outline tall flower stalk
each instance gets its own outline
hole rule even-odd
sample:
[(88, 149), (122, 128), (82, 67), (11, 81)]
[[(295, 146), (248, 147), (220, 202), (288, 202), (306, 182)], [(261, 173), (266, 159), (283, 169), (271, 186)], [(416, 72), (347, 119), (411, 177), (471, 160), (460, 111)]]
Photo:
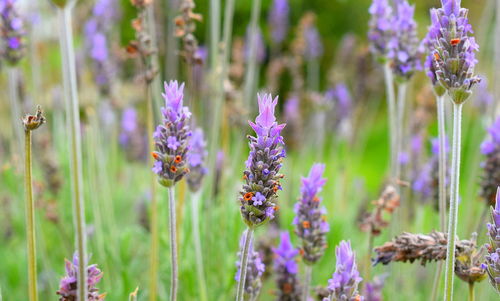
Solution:
[(320, 207), (321, 201), (317, 194), (321, 191), (327, 180), (323, 176), (325, 164), (314, 164), (309, 173), (308, 177), (302, 178), (301, 195), (300, 199), (295, 206), (295, 210), (296, 216), (293, 222), (295, 226), (295, 233), (302, 239), (302, 247), (300, 250), (301, 257), (306, 265), (305, 269), (303, 287), (302, 299), (307, 300), (309, 296), (309, 290), (312, 272), (312, 267), (323, 255), (327, 246), (326, 239), (326, 234), (330, 229), (325, 217), (326, 210), (324, 207)]
[(274, 100), (270, 94), (263, 95), (258, 95), (259, 115), (256, 117), (255, 122), (249, 121), (250, 125), (255, 132), (256, 136), (248, 136), (249, 141), (250, 151), (246, 164), (246, 169), (243, 176), (245, 183), (240, 192), (240, 209), (243, 220), (248, 227), (242, 248), (240, 270), (238, 278), (239, 280), (237, 289), (236, 300), (241, 301), (244, 299), (244, 283), (245, 285), (249, 247), (251, 243), (254, 229), (266, 223), (270, 220), (274, 218), (274, 214), (277, 209), (276, 204), (278, 190), (281, 190), (280, 180), (284, 177), (279, 172), (282, 166), (282, 161), (285, 156), (284, 141), (281, 132), (286, 125), (276, 123), (275, 110), (278, 100), (277, 96)]
[(300, 289), (299, 280), (297, 276), (298, 272), (298, 267), (296, 258), (299, 253), (298, 249), (294, 248), (290, 240), (290, 236), (288, 232), (281, 232), (281, 240), (278, 247), (272, 249), (274, 256), (275, 254), (274, 266), (274, 270), (276, 274), (276, 282), (278, 289), (277, 300), (284, 301), (296, 301), (300, 300)]
[(27, 243), (28, 265), (28, 295), (30, 301), (34, 301), (38, 300), (37, 285), (36, 250), (35, 218), (35, 204), (33, 195), (32, 174), (32, 132), (46, 122), (40, 107), (38, 107), (35, 115), (26, 115), (23, 120), (25, 136), (25, 184), (26, 202), (25, 206), (26, 218), (26, 233)]
[(432, 65), (435, 70), (436, 79), (446, 90), (453, 104), (453, 128), (450, 197), (450, 208), (448, 226), (448, 238), (445, 279), (445, 300), (453, 300), (453, 280), (455, 265), (455, 246), (458, 211), (460, 167), (461, 121), (463, 103), (469, 98), (472, 93), (471, 89), (480, 79), (473, 75), (474, 67), (477, 62), (475, 58), (475, 53), (479, 48), (471, 34), (472, 28), (468, 21), (468, 10), (460, 7), (460, 0), (442, 0), (442, 7), (438, 9), (431, 9), (432, 24), (430, 28), (432, 48)]
[(79, 104), (76, 74), (75, 57), (73, 43), (72, 20), (72, 11), (75, 1), (69, 0), (53, 0), (52, 2), (56, 5), (60, 31), (59, 36), (62, 57), (63, 85), (64, 94), (69, 103), (66, 107), (70, 136), (70, 163), (73, 205), (77, 255), (80, 259), (78, 262), (78, 278), (77, 276), (78, 296), (78, 300), (86, 300), (87, 292), (87, 274), (85, 273), (87, 256), (86, 253), (86, 231), (83, 190), (82, 163), (80, 125)]
[(484, 266), (487, 272), (491, 284), (500, 296), (500, 187), (497, 187), (496, 202), (495, 207), (491, 207), (491, 211), (492, 223), (487, 223), (488, 234), (489, 238), (489, 242), (487, 245), (488, 254), (486, 257), (486, 262)]
[(171, 281), (170, 300), (174, 301), (177, 297), (178, 281), (178, 261), (177, 254), (176, 221), (175, 193), (174, 188), (176, 183), (182, 179), (189, 172), (188, 163), (189, 140), (191, 133), (189, 125), (191, 116), (189, 109), (183, 105), (184, 91), (184, 84), (179, 85), (177, 81), (171, 81), (164, 84), (165, 92), (162, 94), (165, 100), (165, 105), (162, 109), (163, 121), (156, 129), (153, 135), (155, 143), (155, 151), (151, 153), (154, 160), (154, 164), (152, 170), (158, 177), (159, 183), (168, 189), (169, 219), (171, 258)]

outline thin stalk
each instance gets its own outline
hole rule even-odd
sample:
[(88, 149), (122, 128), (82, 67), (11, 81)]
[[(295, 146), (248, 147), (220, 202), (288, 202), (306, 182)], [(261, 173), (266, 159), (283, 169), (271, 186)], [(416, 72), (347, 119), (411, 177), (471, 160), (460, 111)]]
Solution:
[(210, 55), (211, 53), (210, 59), (210, 63), (212, 68), (218, 67), (219, 54), (218, 47), (220, 39), (220, 7), (221, 5), (220, 0), (210, 0)]
[(19, 154), (22, 153), (22, 131), (20, 125), (20, 118), (21, 114), (20, 103), (20, 99), (18, 91), (18, 71), (17, 67), (8, 67), (8, 76), (9, 98), (11, 110), (11, 117), (12, 125), (14, 132), (17, 150), (10, 152), (14, 154), (17, 153)]
[(437, 298), (441, 276), (442, 271), (444, 262), (440, 261), (439, 260), (437, 267), (434, 278), (432, 292), (431, 297), (431, 301), (433, 301), (437, 300)]
[(177, 249), (176, 226), (175, 187), (173, 186), (168, 188), (169, 200), (169, 218), (170, 236), (171, 258), (171, 281), (170, 300), (173, 301), (177, 300), (178, 276), (178, 266)]
[(65, 98), (69, 101), (67, 116), (68, 114), (70, 133), (70, 159), (71, 171), (72, 195), (76, 233), (76, 246), (79, 258), (77, 284), (78, 291), (77, 295), (79, 300), (86, 300), (87, 296), (86, 240), (85, 219), (83, 190), (81, 144), (79, 110), (74, 50), (73, 45), (72, 20), (71, 12), (72, 4), (63, 8), (58, 8), (58, 16), (60, 31), (60, 44), (62, 56), (63, 76), (63, 82)]
[(25, 206), (26, 214), (26, 234), (27, 242), (28, 264), (28, 293), (30, 301), (34, 301), (38, 300), (37, 289), (37, 279), (36, 256), (35, 226), (35, 207), (32, 186), (32, 162), (31, 141), (32, 135), (31, 130), (25, 130), (25, 182), (26, 202)]
[(199, 214), (200, 210), (199, 205), (199, 201), (202, 193), (198, 191), (192, 195), (192, 203), (191, 201), (192, 209), (192, 225), (194, 240), (195, 253), (196, 259), (197, 279), (199, 286), (199, 295), (201, 301), (207, 301), (207, 290), (206, 281), (204, 273), (204, 269), (200, 233)]
[[(495, 31), (494, 64), (493, 66), (499, 66), (500, 64), (500, 0), (496, 0), (496, 18)], [(495, 91), (494, 89), (495, 99), (500, 99), (500, 72), (497, 67), (494, 68)], [(500, 104), (497, 104), (496, 113), (497, 116), (500, 115)]]
[[(150, 221), (151, 241), (149, 279), (149, 300), (154, 301), (157, 299), (158, 283), (158, 274), (159, 240), (158, 217), (158, 205), (156, 195), (156, 174), (151, 173), (150, 183), (151, 195), (151, 200), (150, 213), (151, 217)], [(154, 150), (154, 141), (153, 137), (154, 125), (153, 100), (151, 96), (151, 85), (146, 85), (146, 119), (149, 145), (150, 152)], [(148, 156), (149, 160), (148, 161), (149, 166), (153, 166), (153, 160), (152, 156)]]
[(249, 252), (253, 234), (253, 228), (247, 228), (245, 235), (244, 245), (243, 246), (241, 258), (239, 276), (239, 280), (237, 288), (236, 301), (243, 301), (245, 296), (244, 290), (245, 286)]
[(314, 58), (307, 62), (307, 78), (308, 88), (313, 91), (319, 91), (320, 81), (320, 67), (319, 60), (318, 58)]
[(370, 230), (368, 233), (368, 239), (367, 250), (365, 272), (365, 279), (369, 280), (370, 278), (371, 280), (371, 255), (373, 248), (374, 240), (374, 236), (370, 228)]
[(302, 295), (302, 299), (303, 301), (307, 301), (309, 296), (309, 290), (311, 281), (312, 271), (312, 265), (308, 265), (305, 265), (304, 276), (304, 282)]
[(467, 300), (471, 301), (474, 301), (475, 299), (474, 282), (469, 282), (469, 299)]
[[(404, 116), (406, 100), (407, 89), (408, 85), (406, 81), (402, 83), (398, 84), (397, 118), (396, 125), (396, 135), (395, 139), (396, 143), (396, 151), (395, 160), (396, 158), (395, 167), (395, 173), (394, 175), (397, 182), (401, 180), (401, 165), (399, 161), (399, 156), (401, 155), (403, 146), (403, 140)], [(396, 185), (396, 190), (400, 191), (399, 190), (399, 185)]]
[(254, 93), (254, 85), (255, 76), (257, 68), (256, 53), (256, 47), (257, 29), (261, 6), (261, 0), (253, 0), (252, 5), (251, 13), (250, 30), (250, 35), (249, 56), (247, 64), (247, 68), (245, 76), (244, 95), (244, 100), (245, 108), (250, 108), (250, 104)]
[(388, 108), (389, 130), (390, 152), (390, 177), (392, 182), (394, 175), (395, 170), (396, 154), (395, 148), (396, 112), (396, 108), (395, 97), (393, 73), (389, 63), (384, 64), (384, 73), (386, 89), (386, 93)]
[(438, 129), (439, 151), (439, 207), (440, 225), (441, 231), (445, 231), (446, 223), (446, 151), (445, 147), (446, 143), (445, 120), (445, 111), (444, 107), (445, 96), (437, 96), (437, 107)]
[(455, 244), (457, 227), (459, 190), (460, 170), (460, 155), (461, 133), (461, 124), (462, 104), (457, 104), (453, 103), (453, 139), (452, 150), (451, 173), (450, 198), (450, 206), (448, 226), (448, 237), (445, 278), (445, 301), (451, 301), (453, 298), (453, 284), (455, 260)]

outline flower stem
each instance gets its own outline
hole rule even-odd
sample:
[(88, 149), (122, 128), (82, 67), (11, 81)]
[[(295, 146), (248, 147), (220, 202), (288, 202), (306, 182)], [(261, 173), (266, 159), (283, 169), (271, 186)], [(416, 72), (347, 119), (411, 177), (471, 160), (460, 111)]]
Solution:
[(445, 231), (446, 223), (446, 151), (445, 147), (446, 143), (445, 120), (445, 107), (444, 103), (445, 99), (445, 96), (437, 96), (437, 106), (438, 128), (439, 152), (439, 207), (440, 225), (441, 231)]
[(443, 267), (443, 262), (441, 261), (439, 261), (437, 267), (434, 278), (432, 292), (431, 297), (431, 301), (433, 301), (437, 300), (438, 291), (441, 278), (441, 274)]
[(31, 142), (32, 134), (30, 130), (25, 130), (25, 184), (26, 202), (25, 206), (26, 214), (26, 232), (27, 242), (28, 264), (28, 293), (30, 301), (34, 301), (38, 300), (37, 291), (37, 279), (36, 256), (35, 226), (35, 209), (32, 186), (32, 161)]
[(76, 244), (79, 260), (78, 264), (77, 287), (78, 291), (77, 295), (79, 300), (87, 300), (87, 295), (86, 240), (85, 219), (83, 189), (82, 168), (81, 143), (80, 128), (79, 107), (75, 63), (75, 57), (73, 45), (72, 20), (71, 11), (73, 3), (63, 8), (58, 8), (58, 16), (60, 31), (60, 44), (62, 56), (63, 76), (63, 84), (65, 97), (69, 102), (67, 115), (69, 120), (70, 136), (70, 159), (71, 171), (72, 195), (74, 214), (74, 220), (76, 231)]
[(303, 301), (307, 301), (309, 296), (309, 290), (311, 281), (312, 271), (312, 265), (305, 265), (304, 278), (304, 283), (303, 288), (302, 299)]
[(247, 228), (245, 235), (245, 239), (242, 251), (240, 267), (239, 276), (239, 280), (237, 288), (236, 301), (243, 301), (245, 296), (244, 290), (245, 286), (249, 251), (250, 247), (254, 230), (251, 228)]
[[(150, 221), (151, 239), (150, 262), (149, 289), (149, 301), (155, 301), (157, 297), (158, 285), (158, 267), (159, 241), (158, 218), (158, 205), (156, 195), (156, 174), (151, 173), (150, 183), (151, 187), (151, 204), (150, 211), (151, 217)], [(154, 119), (153, 112), (153, 100), (151, 96), (151, 85), (146, 85), (146, 118), (148, 137), (150, 151), (154, 151), (154, 144), (153, 133), (154, 129), (153, 120)], [(153, 156), (148, 156), (149, 166), (153, 166)]]
[(395, 96), (393, 75), (392, 70), (388, 62), (384, 66), (384, 72), (386, 88), (386, 93), (388, 108), (389, 130), (390, 152), (390, 177), (392, 181), (393, 179), (395, 170), (396, 154), (395, 146), (396, 114), (396, 109)]
[(9, 67), (8, 70), (9, 99), (10, 102), (12, 126), (14, 131), (17, 150), (11, 153), (18, 153), (18, 154), (22, 153), (22, 131), (20, 125), (19, 118), (22, 114), (20, 108), (20, 102), (18, 90), (18, 71), (17, 67)]
[(178, 277), (178, 266), (177, 249), (176, 226), (176, 218), (175, 195), (175, 191), (174, 186), (168, 188), (169, 200), (169, 222), (171, 254), (171, 281), (170, 300), (173, 301), (177, 300)]
[(367, 249), (365, 273), (365, 278), (368, 282), (371, 278), (371, 266), (372, 268), (371, 260), (371, 256), (373, 248), (374, 240), (374, 236), (371, 228), (368, 233), (368, 238)]
[(196, 266), (198, 279), (197, 279), (199, 286), (199, 295), (201, 301), (207, 301), (207, 292), (206, 281), (204, 273), (201, 241), (200, 236), (199, 213), (199, 201), (201, 196), (201, 192), (197, 192), (192, 195), (192, 203), (191, 201), (192, 209), (192, 228), (194, 239), (194, 243), (196, 259)]
[(469, 282), (469, 299), (467, 300), (472, 301), (476, 300), (475, 299), (474, 284), (474, 282)]
[[(399, 161), (399, 156), (401, 155), (403, 144), (403, 138), (404, 132), (403, 130), (405, 106), (406, 102), (407, 86), (408, 86), (407, 82), (403, 82), (398, 85), (398, 104), (397, 102), (398, 107), (396, 124), (395, 129), (396, 127), (396, 135), (395, 140), (396, 146), (395, 163), (395, 172), (394, 176), (396, 181), (399, 181), (401, 177), (401, 165)], [(396, 185), (396, 189), (399, 193), (399, 185)]]
[(249, 57), (247, 65), (247, 70), (245, 75), (244, 96), (244, 102), (245, 108), (250, 108), (250, 103), (254, 93), (257, 66), (256, 55), (256, 43), (258, 23), (260, 13), (261, 5), (261, 0), (253, 0), (252, 3), (251, 15), (250, 28), (250, 38), (249, 53)]
[(450, 206), (448, 226), (448, 238), (446, 262), (445, 283), (445, 301), (451, 301), (453, 298), (453, 283), (455, 259), (455, 245), (457, 226), (459, 189), (460, 169), (460, 155), (461, 133), (461, 124), (462, 104), (457, 104), (453, 103), (453, 141), (452, 150), (451, 173), (450, 198)]

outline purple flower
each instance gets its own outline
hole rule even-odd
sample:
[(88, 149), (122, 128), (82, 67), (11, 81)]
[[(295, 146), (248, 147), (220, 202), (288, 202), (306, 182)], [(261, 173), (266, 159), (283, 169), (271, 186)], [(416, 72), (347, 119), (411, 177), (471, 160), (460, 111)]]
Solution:
[(321, 38), (317, 29), (314, 25), (311, 24), (305, 29), (304, 34), (306, 46), (304, 55), (306, 60), (309, 61), (320, 58), (323, 53), (323, 45), (321, 41)]
[(497, 188), (495, 207), (491, 208), (492, 218), (492, 223), (487, 223), (488, 234), (489, 238), (489, 244), (487, 244), (487, 249), (489, 254), (485, 256), (486, 262), (486, 268), (489, 276), (490, 282), (500, 295), (500, 187)]
[(490, 109), (495, 100), (493, 95), (488, 89), (488, 82), (485, 76), (481, 76), (481, 80), (477, 86), (476, 91), (476, 101), (473, 102), (474, 106), (475, 106), (481, 110), (481, 112), (485, 113), (486, 115), (487, 110)]
[(270, 11), (268, 17), (268, 21), (271, 32), (272, 43), (278, 45), (283, 42), (287, 35), (289, 23), (289, 5), (287, 0), (274, 0)]
[(417, 25), (413, 18), (415, 7), (408, 4), (407, 0), (401, 0), (396, 2), (396, 13), (393, 22), (394, 33), (389, 41), (390, 48), (387, 54), (388, 58), (392, 59), (393, 63), (393, 67), (395, 74), (403, 78), (408, 79), (412, 76), (414, 72), (421, 69), (420, 59), (423, 49), (421, 48), (417, 33)]
[[(250, 151), (246, 164), (246, 169), (244, 173), (245, 184), (240, 192), (241, 213), (246, 224), (250, 227), (255, 227), (263, 224), (274, 217), (275, 206), (275, 202), (277, 198), (277, 191), (281, 189), (280, 179), (284, 177), (279, 172), (282, 165), (282, 161), (285, 156), (284, 143), (281, 132), (286, 125), (276, 123), (275, 110), (278, 100), (277, 96), (274, 100), (270, 94), (258, 95), (259, 113), (254, 122), (249, 121), (250, 125), (255, 132), (257, 136), (248, 136), (249, 141)], [(265, 199), (260, 198), (256, 204), (253, 199), (259, 192)]]
[(495, 206), (495, 198), (497, 187), (500, 182), (500, 118), (498, 118), (488, 130), (491, 137), (487, 138), (481, 145), (481, 151), (485, 156), (485, 160), (481, 164), (483, 171), (483, 175), (481, 181), (481, 190), (480, 194), (488, 206)]
[(2, 28), (1, 33), (3, 40), (0, 50), (0, 52), (9, 65), (13, 65), (17, 64), (21, 60), (24, 55), (25, 49), (26, 47), (24, 39), (25, 39), (25, 34), (23, 21), (19, 16), (15, 6), (17, 0), (2, 0), (0, 3), (0, 19)]
[(474, 38), (470, 36), (473, 32), (471, 26), (468, 22), (468, 10), (460, 7), (460, 0), (442, 0), (442, 8), (436, 9), (431, 9), (431, 25), (426, 40), (430, 54), (427, 65), (432, 65), (429, 69), (429, 74), (433, 83), (439, 82), (448, 92), (452, 99), (456, 103), (463, 103), (471, 94), (471, 88), (481, 80), (473, 74), (476, 62), (475, 53), (479, 48)]
[(368, 38), (370, 42), (370, 50), (378, 59), (386, 59), (388, 54), (391, 49), (390, 41), (392, 40), (393, 36), (394, 20), (392, 7), (389, 4), (387, 0), (373, 0), (369, 10), (371, 17), (369, 24)]
[(293, 223), (295, 226), (295, 232), (302, 240), (301, 256), (306, 264), (313, 264), (319, 260), (324, 253), (327, 245), (326, 240), (326, 234), (329, 230), (329, 227), (324, 216), (326, 210), (320, 206), (321, 200), (317, 195), (322, 189), (326, 181), (322, 176), (326, 165), (317, 163), (313, 165), (307, 178), (302, 178), (301, 196), (295, 207), (296, 216)]
[(250, 45), (253, 44), (254, 46), (255, 56), (257, 64), (262, 64), (266, 58), (266, 50), (264, 41), (261, 30), (258, 26), (256, 29), (255, 37), (252, 40), (251, 35), (251, 31), (252, 33), (251, 26), (247, 27), (245, 45), (245, 58), (248, 63), (250, 56)]
[(190, 172), (187, 176), (187, 180), (189, 187), (192, 191), (198, 191), (201, 186), (203, 178), (207, 173), (207, 169), (204, 164), (207, 156), (206, 145), (204, 138), (203, 132), (201, 128), (196, 128), (193, 132), (192, 136), (190, 140), (190, 152), (188, 160), (188, 164)]
[(290, 236), (288, 232), (282, 232), (280, 245), (276, 248), (273, 248), (273, 252), (275, 256), (274, 265), (274, 269), (276, 276), (277, 287), (279, 288), (277, 300), (300, 300), (300, 292), (299, 281), (297, 276), (298, 268), (296, 256), (298, 255), (299, 251), (293, 247), (290, 240)]
[(371, 282), (367, 282), (365, 286), (364, 297), (364, 301), (382, 301), (383, 299), (382, 294), (382, 290), (384, 286), (385, 282), (385, 278), (386, 279), (388, 275), (386, 274), (384, 275), (375, 277), (373, 281)]
[[(71, 301), (76, 300), (77, 296), (78, 274), (78, 265), (79, 259), (75, 251), (72, 262), (65, 259), (65, 266), (66, 274), (61, 280), (59, 289), (56, 293), (61, 296), (59, 300), (62, 301)], [(99, 294), (99, 290), (96, 286), (102, 278), (103, 274), (97, 267), (98, 266), (94, 264), (87, 267), (87, 279), (88, 301), (95, 301), (104, 300), (105, 294)]]
[[(262, 286), (262, 282), (261, 279), (262, 275), (265, 271), (265, 266), (262, 260), (261, 254), (253, 250), (253, 243), (250, 243), (249, 250), (247, 266), (247, 270), (245, 282), (245, 292), (248, 296), (248, 300), (253, 300), (259, 293)], [(241, 251), (237, 254), (239, 259), (236, 263), (237, 271), (235, 277), (235, 279), (238, 283), (239, 281), (241, 261)], [(242, 236), (240, 243), (240, 251), (243, 247), (244, 241), (248, 231), (245, 231)]]
[(328, 282), (328, 288), (334, 300), (359, 300), (358, 285), (362, 280), (357, 269), (355, 258), (355, 254), (351, 248), (350, 242), (341, 241), (339, 246), (336, 249), (336, 270), (332, 277)]
[[(178, 85), (177, 81), (164, 82), (165, 93), (162, 94), (165, 100), (165, 107), (162, 107), (163, 122), (158, 125), (154, 134), (155, 146), (156, 150), (152, 154), (155, 160), (160, 163), (155, 163), (154, 172), (158, 175), (160, 183), (166, 187), (170, 187), (183, 178), (189, 171), (187, 166), (188, 160), (187, 156), (189, 148), (189, 140), (191, 133), (189, 125), (191, 114), (188, 108), (183, 105), (183, 95), (184, 84)], [(161, 169), (159, 168), (159, 164), (161, 164)]]
[(325, 99), (333, 102), (333, 104), (335, 115), (335, 123), (339, 126), (342, 122), (350, 119), (352, 114), (352, 106), (353, 106), (351, 93), (345, 83), (342, 82), (337, 84), (334, 88), (328, 90), (325, 94)]

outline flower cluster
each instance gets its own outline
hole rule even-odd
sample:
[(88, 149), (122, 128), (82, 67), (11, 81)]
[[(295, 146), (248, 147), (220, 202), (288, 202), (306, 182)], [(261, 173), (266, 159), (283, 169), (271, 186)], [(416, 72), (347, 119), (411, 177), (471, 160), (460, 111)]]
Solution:
[(94, 5), (91, 18), (87, 21), (84, 28), (85, 38), (85, 45), (88, 50), (88, 54), (93, 61), (94, 79), (100, 90), (105, 95), (109, 93), (110, 82), (113, 76), (115, 69), (113, 58), (109, 56), (109, 48), (107, 35), (109, 34), (112, 24), (118, 20), (118, 4), (116, 0), (99, 0)]
[(268, 18), (269, 27), (271, 31), (272, 42), (277, 45), (281, 44), (287, 36), (289, 23), (289, 7), (288, 0), (274, 0)]
[(277, 193), (281, 188), (280, 180), (284, 177), (279, 172), (282, 166), (282, 161), (285, 156), (284, 143), (281, 133), (286, 124), (278, 124), (274, 114), (278, 99), (277, 97), (273, 99), (269, 93), (262, 95), (258, 95), (259, 113), (254, 122), (249, 121), (250, 125), (255, 132), (257, 136), (248, 136), (249, 141), (250, 151), (246, 164), (246, 169), (243, 177), (245, 181), (240, 194), (241, 213), (246, 224), (250, 227), (255, 227), (263, 224), (273, 218), (276, 210), (276, 205)]
[(374, 0), (369, 9), (369, 13), (371, 14), (371, 18), (369, 24), (368, 38), (370, 42), (370, 50), (378, 59), (386, 59), (390, 49), (390, 41), (392, 40), (393, 32), (393, 10), (388, 1), (389, 0)]
[(295, 232), (302, 240), (302, 246), (300, 253), (303, 259), (306, 264), (313, 264), (319, 260), (324, 253), (327, 246), (326, 238), (326, 234), (329, 230), (329, 226), (324, 215), (326, 211), (322, 206), (320, 208), (321, 200), (317, 195), (322, 189), (327, 179), (322, 178), (325, 167), (325, 164), (314, 164), (311, 169), (307, 178), (302, 178), (301, 196), (294, 209), (296, 215), (293, 222), (295, 226)]
[(497, 191), (496, 199), (496, 203), (494, 208), (492, 208), (492, 219), (493, 223), (487, 223), (488, 234), (490, 241), (487, 247), (488, 251), (488, 255), (486, 257), (486, 265), (485, 267), (489, 276), (490, 282), (495, 289), (500, 293), (500, 186)]
[(323, 46), (320, 35), (314, 23), (313, 23), (306, 27), (304, 33), (305, 40), (307, 47), (304, 49), (306, 50), (304, 54), (307, 61), (309, 61), (320, 58), (323, 53)]
[(23, 21), (16, 11), (15, 6), (16, 0), (2, 0), (0, 3), (1, 35), (3, 40), (1, 48), (1, 52), (2, 56), (8, 64), (13, 65), (17, 64), (21, 60), (25, 53), (26, 44), (25, 41), (25, 31)]
[(266, 58), (266, 48), (261, 30), (258, 26), (255, 31), (255, 35), (252, 39), (252, 30), (251, 26), (248, 26), (246, 32), (245, 46), (245, 50), (244, 54), (245, 56), (245, 60), (248, 62), (250, 58), (250, 45), (255, 45), (255, 58), (258, 65), (262, 64)]
[(488, 206), (495, 206), (495, 198), (497, 187), (500, 182), (500, 118), (498, 118), (488, 130), (491, 138), (484, 141), (481, 146), (481, 152), (486, 156), (486, 160), (481, 165), (484, 171), (484, 173), (481, 182), (481, 195)]
[[(77, 300), (77, 289), (78, 265), (79, 259), (76, 252), (74, 253), (72, 261), (66, 260), (65, 265), (66, 275), (61, 279), (60, 283), (60, 287), (56, 294), (61, 296), (59, 300), (62, 301), (72, 301)], [(104, 300), (106, 294), (99, 294), (98, 288), (96, 287), (97, 283), (102, 279), (103, 274), (99, 268), (95, 264), (87, 267), (87, 271), (88, 301), (95, 301)]]
[(187, 177), (187, 182), (189, 187), (191, 191), (198, 191), (201, 186), (203, 179), (207, 172), (207, 169), (205, 165), (205, 161), (207, 156), (206, 145), (204, 138), (203, 132), (201, 128), (196, 128), (193, 132), (190, 141), (190, 152), (188, 160), (188, 165), (190, 172)]
[[(265, 270), (265, 265), (263, 264), (261, 254), (255, 251), (254, 251), (252, 242), (250, 242), (248, 258), (247, 266), (247, 270), (244, 289), (245, 289), (245, 293), (249, 296), (249, 300), (253, 300), (259, 293), (262, 286), (261, 278)], [(236, 262), (237, 270), (235, 277), (235, 281), (239, 282), (241, 261), (241, 252), (239, 252), (238, 255), (239, 260)], [(249, 231), (245, 231), (242, 236), (240, 243), (240, 251), (243, 247), (245, 238), (248, 232)]]
[(145, 159), (148, 151), (143, 147), (147, 142), (147, 137), (144, 132), (144, 128), (139, 125), (138, 119), (137, 112), (134, 107), (128, 107), (123, 110), (121, 120), (121, 131), (119, 135), (119, 142), (121, 146), (125, 151), (128, 159), (137, 160), (141, 160)]
[(175, 32), (175, 36), (182, 39), (183, 48), (180, 53), (180, 54), (186, 61), (190, 66), (198, 65), (203, 63), (202, 59), (198, 52), (198, 42), (194, 34), (196, 27), (196, 22), (202, 22), (202, 15), (194, 12), (195, 6), (195, 2), (192, 0), (183, 0), (180, 4), (179, 10), (181, 13), (181, 15), (177, 16), (174, 21), (176, 26)]
[(461, 0), (442, 0), (442, 7), (437, 9), (431, 9), (431, 24), (427, 38), (427, 43), (432, 45), (430, 48), (432, 57), (427, 59), (432, 61), (432, 67), (434, 68), (429, 70), (430, 75), (433, 82), (438, 82), (445, 88), (452, 99), (456, 103), (463, 103), (471, 94), (471, 88), (481, 80), (478, 77), (473, 75), (474, 69), (477, 62), (475, 54), (479, 47), (474, 38), (469, 35), (473, 33), (472, 28), (468, 21), (468, 10), (460, 7)]
[(36, 129), (46, 122), (46, 120), (44, 116), (43, 117), (43, 112), (40, 106), (37, 106), (37, 110), (35, 114), (36, 115), (32, 115), (28, 114), (23, 118), (23, 125), (26, 132), (35, 130)]
[(292, 246), (288, 232), (282, 232), (280, 245), (272, 250), (275, 256), (274, 266), (274, 270), (276, 274), (276, 279), (278, 290), (277, 300), (284, 301), (296, 301), (300, 300), (301, 296), (298, 276), (297, 278), (298, 268), (296, 258), (299, 252), (297, 249)]
[(368, 212), (363, 215), (361, 219), (360, 227), (362, 231), (367, 232), (371, 232), (372, 235), (376, 236), (380, 235), (383, 229), (389, 226), (389, 222), (384, 219), (384, 211), (388, 214), (392, 215), (397, 208), (399, 207), (400, 203), (400, 197), (396, 190), (393, 186), (389, 185), (384, 190), (381, 195), (379, 199), (372, 202), (374, 208), (372, 212)]
[(336, 270), (332, 277), (328, 282), (328, 288), (330, 292), (330, 299), (326, 298), (323, 301), (334, 300), (339, 300), (354, 301), (361, 300), (361, 297), (358, 292), (358, 285), (362, 280), (359, 274), (355, 260), (355, 254), (351, 248), (350, 242), (341, 241), (340, 244), (336, 249)]
[(179, 86), (177, 81), (171, 81), (164, 84), (165, 92), (162, 94), (165, 100), (165, 107), (162, 108), (163, 123), (158, 125), (153, 135), (156, 151), (152, 152), (152, 155), (155, 160), (152, 170), (158, 175), (160, 183), (167, 187), (173, 186), (177, 182), (183, 178), (189, 171), (188, 166), (187, 154), (189, 147), (189, 140), (191, 133), (189, 125), (191, 114), (188, 108), (183, 105), (183, 96), (184, 83)]
[(396, 9), (392, 27), (395, 28), (394, 34), (389, 42), (390, 46), (388, 56), (392, 61), (395, 74), (401, 78), (408, 79), (417, 71), (421, 69), (420, 59), (423, 51), (417, 33), (417, 25), (413, 18), (415, 7), (408, 4), (407, 0), (401, 0), (396, 3)]

